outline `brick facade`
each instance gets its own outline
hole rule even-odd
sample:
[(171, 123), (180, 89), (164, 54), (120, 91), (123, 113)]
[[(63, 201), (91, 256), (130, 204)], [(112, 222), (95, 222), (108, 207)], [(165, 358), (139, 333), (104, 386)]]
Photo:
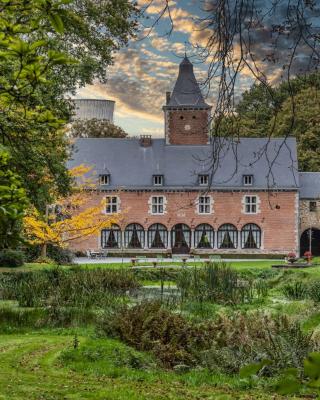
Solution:
[[(100, 192), (94, 195), (87, 206), (91, 206), (100, 202), (102, 197), (108, 195), (118, 196), (121, 202), (121, 212), (119, 216), (119, 225), (123, 232), (128, 224), (135, 223), (141, 224), (146, 232), (152, 224), (159, 223), (164, 224), (169, 232), (177, 224), (187, 224), (193, 232), (197, 225), (206, 223), (213, 227), (215, 234), (215, 244), (214, 249), (193, 249), (193, 242), (190, 250), (194, 253), (237, 253), (286, 254), (291, 251), (298, 251), (298, 236), (296, 220), (295, 216), (297, 212), (297, 191), (288, 192), (282, 191), (269, 193), (265, 192), (224, 191), (213, 191), (207, 194), (213, 199), (212, 213), (203, 215), (198, 213), (197, 200), (199, 193), (194, 191), (184, 192), (167, 192), (131, 191), (133, 192), (105, 193)], [(217, 231), (222, 224), (233, 224), (240, 233), (243, 226), (249, 223), (253, 223), (259, 226), (261, 230), (261, 247), (257, 249), (242, 249), (238, 239), (238, 249), (217, 249)], [(83, 251), (100, 248), (100, 233), (72, 243), (72, 249)], [(164, 215), (152, 215), (150, 211), (150, 197), (164, 195), (166, 199), (166, 208)], [(248, 194), (258, 195), (259, 207), (257, 214), (245, 214), (243, 210), (243, 197)], [(169, 251), (168, 249), (158, 250), (150, 250), (146, 248), (136, 251), (153, 252)], [(122, 249), (123, 253), (131, 249)]]
[(166, 129), (166, 140), (167, 144), (178, 145), (203, 145), (208, 144), (208, 133), (210, 121), (210, 111), (206, 110), (165, 110)]
[[(206, 145), (210, 144), (209, 131), (211, 115), (211, 107), (205, 102), (193, 72), (193, 66), (186, 57), (179, 66), (179, 75), (172, 94), (167, 93), (167, 102), (163, 108), (165, 124), (165, 140), (162, 145), (153, 145), (151, 137), (144, 136), (139, 142), (140, 149), (127, 143), (125, 148), (107, 140), (97, 149), (95, 139), (87, 139), (94, 150), (89, 152), (92, 162), (100, 172), (110, 174), (112, 187), (108, 188), (101, 186), (85, 206), (89, 207), (99, 204), (103, 196), (118, 196), (120, 233), (107, 231), (104, 236), (104, 245), (114, 252), (132, 253), (147, 252), (157, 253), (173, 251), (182, 248), (174, 245), (178, 236), (183, 248), (193, 253), (256, 254), (285, 254), (299, 251), (299, 233), (310, 225), (310, 217), (314, 227), (320, 227), (319, 215), (315, 213), (311, 216), (307, 209), (309, 203), (302, 201), (299, 207), (299, 194), (296, 182), (290, 184), (291, 176), (286, 180), (287, 165), (282, 167), (286, 169), (280, 172), (281, 184), (276, 186), (279, 190), (263, 190), (258, 188), (269, 188), (268, 182), (264, 183), (266, 166), (259, 166), (260, 158), (249, 167), (244, 168), (245, 163), (255, 150), (250, 150), (250, 142), (246, 145), (242, 165), (243, 171), (235, 171), (241, 178), (230, 184), (230, 176), (221, 179), (226, 185), (204, 194), (200, 192), (201, 181), (187, 179), (195, 165), (189, 163), (193, 156), (189, 149), (195, 152), (199, 149), (198, 145)], [(72, 243), (72, 249), (77, 250), (99, 249), (101, 245), (101, 235), (99, 233)], [(161, 232), (156, 227), (157, 246), (165, 236), (166, 248), (150, 248), (147, 238), (153, 237), (154, 232), (148, 229), (155, 224), (162, 224)], [(163, 174), (164, 182), (161, 188), (155, 189), (151, 181), (153, 174)], [(153, 215), (153, 196), (164, 196), (160, 204), (161, 213)], [(254, 213), (248, 214), (246, 195), (258, 196), (254, 199)], [(206, 196), (210, 204), (202, 203), (203, 210), (208, 210), (206, 214), (202, 214), (197, 200), (200, 195)], [(249, 172), (253, 177), (251, 189), (247, 189), (242, 179)], [(201, 235), (199, 224), (208, 224), (210, 231)], [(125, 228), (130, 224), (139, 224), (134, 229), (134, 243), (132, 242), (133, 233)], [(233, 152), (228, 164), (220, 167), (223, 172), (228, 169), (234, 158)], [(122, 148), (120, 160), (114, 158), (113, 148), (116, 154)], [(210, 171), (201, 170), (195, 173), (199, 177), (201, 173), (210, 174)], [(120, 247), (112, 235), (122, 238)], [(86, 161), (88, 158), (88, 148), (83, 147)], [(129, 156), (137, 154), (133, 162), (128, 161)], [(83, 162), (83, 158), (78, 154), (79, 162)], [(261, 182), (255, 186), (255, 178)], [(231, 224), (221, 230), (223, 224)], [(290, 153), (290, 166), (292, 162), (292, 153)], [(202, 241), (200, 247), (198, 242), (200, 236)], [(257, 141), (251, 138), (253, 146)], [(178, 174), (175, 169), (179, 162)], [(177, 230), (172, 229), (179, 223)], [(139, 234), (135, 233), (138, 226)], [(121, 187), (123, 191), (116, 191)], [(187, 225), (183, 229), (181, 224)], [(105, 151), (101, 151), (105, 145)]]

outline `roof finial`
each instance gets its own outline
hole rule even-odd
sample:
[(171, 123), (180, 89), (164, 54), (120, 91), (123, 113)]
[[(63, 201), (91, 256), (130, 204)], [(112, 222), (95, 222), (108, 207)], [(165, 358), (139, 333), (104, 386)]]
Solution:
[(185, 58), (187, 58), (187, 41), (185, 41)]

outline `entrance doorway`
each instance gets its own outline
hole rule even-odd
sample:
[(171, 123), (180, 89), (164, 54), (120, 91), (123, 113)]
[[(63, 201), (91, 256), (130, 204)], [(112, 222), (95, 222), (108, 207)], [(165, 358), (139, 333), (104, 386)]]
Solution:
[(189, 227), (187, 225), (183, 224), (178, 224), (173, 227), (171, 231), (172, 251), (173, 254), (188, 254), (190, 250), (191, 240), (191, 231)]
[(304, 256), (305, 252), (310, 250), (310, 244), (311, 246), (311, 251), (313, 256), (320, 256), (320, 230), (315, 228), (311, 228), (304, 231), (301, 236), (300, 243), (300, 256)]

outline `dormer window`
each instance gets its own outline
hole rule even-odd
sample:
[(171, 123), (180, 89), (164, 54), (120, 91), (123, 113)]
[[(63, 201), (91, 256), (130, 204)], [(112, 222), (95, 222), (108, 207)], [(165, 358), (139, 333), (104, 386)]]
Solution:
[(163, 175), (154, 175), (153, 178), (153, 185), (156, 186), (163, 186), (164, 180), (164, 179)]
[(205, 174), (201, 174), (203, 175), (199, 175), (199, 185), (202, 186), (208, 186), (209, 182), (209, 175)]
[(253, 184), (253, 175), (243, 175), (243, 185), (246, 186), (252, 186)]
[(100, 185), (109, 185), (110, 183), (110, 175), (108, 174), (104, 174), (99, 176), (99, 181)]

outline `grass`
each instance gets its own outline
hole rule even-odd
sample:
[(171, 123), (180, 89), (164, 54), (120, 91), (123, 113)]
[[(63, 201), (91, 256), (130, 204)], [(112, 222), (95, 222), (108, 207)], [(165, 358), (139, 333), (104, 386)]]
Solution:
[[(253, 267), (261, 269), (268, 268), (275, 264), (281, 264), (281, 261), (270, 260), (266, 260), (252, 259), (253, 260), (239, 261), (231, 261), (227, 264), (237, 267), (242, 268), (249, 268)], [(87, 268), (91, 269), (98, 268), (126, 268), (132, 266), (132, 262), (119, 262), (115, 263), (98, 263), (78, 264), (79, 268)], [(17, 271), (32, 270), (36, 270), (46, 268), (52, 268), (53, 266), (49, 264), (39, 263), (25, 263), (25, 265), (21, 267), (13, 268)], [(162, 261), (158, 263), (158, 267), (165, 266), (179, 266), (183, 263), (168, 259), (168, 261)], [(199, 266), (203, 265), (203, 261), (192, 261), (187, 263), (188, 266)], [(151, 262), (141, 261), (136, 265), (143, 266), (150, 266), (153, 264)], [(7, 270), (14, 270), (11, 268), (0, 268), (0, 271)], [(61, 266), (64, 268), (69, 268), (72, 266)]]
[(263, 387), (253, 389), (252, 384), (249, 380), (210, 374), (205, 371), (180, 374), (152, 368), (152, 359), (144, 354), (133, 350), (117, 341), (105, 339), (101, 340), (87, 338), (79, 336), (79, 349), (72, 349), (73, 335), (56, 335), (48, 333), (30, 333), (26, 335), (0, 335), (0, 350), (1, 354), (0, 363), (1, 372), (0, 377), (0, 399), (21, 400), (25, 399), (34, 400), (83, 399), (106, 400), (130, 400), (211, 399), (221, 400), (242, 399), (282, 399), (283, 397), (271, 394)]
[[(1, 311), (0, 315), (6, 315), (6, 322), (0, 324), (0, 399), (25, 400), (69, 400), (73, 399), (104, 400), (154, 400), (205, 399), (221, 400), (242, 399), (250, 400), (285, 399), (277, 395), (272, 391), (273, 379), (244, 379), (236, 375), (227, 375), (196, 369), (186, 373), (178, 373), (159, 368), (151, 355), (136, 350), (114, 339), (103, 339), (95, 337), (95, 326), (82, 325), (72, 328), (35, 328), (35, 324), (23, 321), (17, 326), (8, 322), (21, 309), (13, 300), (0, 301), (0, 310), (10, 308), (11, 312)], [(275, 261), (254, 260), (250, 261), (233, 261), (227, 264), (246, 278), (265, 279), (270, 284), (269, 295), (250, 304), (242, 304), (237, 306), (190, 302), (183, 305), (182, 313), (202, 321), (218, 314), (230, 315), (236, 311), (250, 312), (257, 311), (286, 315), (301, 322), (303, 330), (307, 332), (314, 331), (320, 339), (320, 305), (315, 305), (310, 299), (294, 300), (287, 299), (282, 290), (283, 285), (296, 281), (308, 283), (320, 278), (320, 267), (304, 269), (271, 269)], [(165, 288), (175, 286), (175, 274), (165, 276), (162, 282), (156, 269), (140, 270), (136, 276), (144, 286), (159, 286), (163, 283)], [(76, 266), (61, 266), (62, 269), (77, 268), (81, 269), (120, 268), (129, 268), (131, 264), (95, 264)], [(54, 267), (43, 264), (34, 264), (30, 263), (21, 268), (11, 269), (0, 269), (0, 271), (37, 271)], [(75, 331), (79, 336), (79, 348), (73, 349)], [(198, 261), (189, 265), (202, 266)], [(30, 308), (30, 313), (42, 310)], [(164, 263), (160, 265), (173, 265), (173, 263)]]

